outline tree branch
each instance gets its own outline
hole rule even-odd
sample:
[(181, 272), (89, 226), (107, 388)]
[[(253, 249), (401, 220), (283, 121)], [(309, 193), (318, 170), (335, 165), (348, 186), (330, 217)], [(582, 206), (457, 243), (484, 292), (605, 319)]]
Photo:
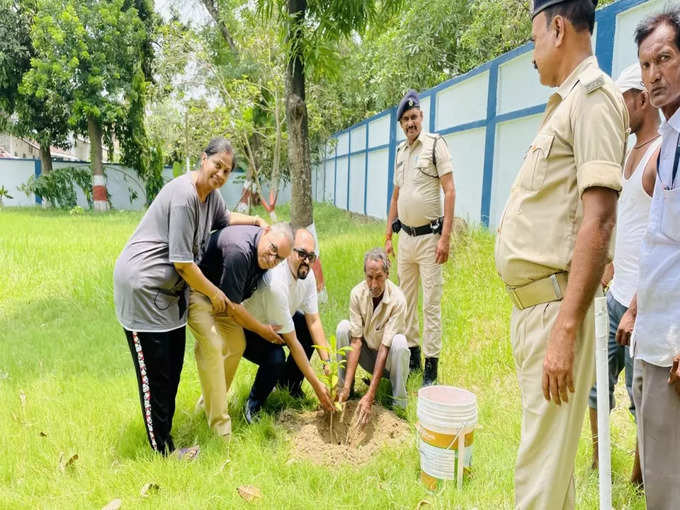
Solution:
[(227, 43), (234, 54), (238, 55), (239, 51), (230, 33), (228, 28), (220, 16), (216, 0), (201, 0), (201, 2), (207, 10), (217, 25), (223, 38)]

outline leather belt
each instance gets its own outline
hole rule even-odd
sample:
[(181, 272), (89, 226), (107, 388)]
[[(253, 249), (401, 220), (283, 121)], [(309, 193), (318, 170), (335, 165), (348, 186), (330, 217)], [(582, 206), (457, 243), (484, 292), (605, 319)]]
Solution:
[[(413, 237), (432, 233), (435, 231), (431, 223), (416, 227), (411, 227), (402, 223), (401, 224), (401, 229), (409, 235)], [(442, 220), (440, 219), (440, 225)]]
[(506, 289), (514, 305), (521, 310), (540, 304), (559, 300), (563, 299), (566, 292), (568, 276), (568, 272), (560, 272), (519, 287), (514, 287), (506, 286)]

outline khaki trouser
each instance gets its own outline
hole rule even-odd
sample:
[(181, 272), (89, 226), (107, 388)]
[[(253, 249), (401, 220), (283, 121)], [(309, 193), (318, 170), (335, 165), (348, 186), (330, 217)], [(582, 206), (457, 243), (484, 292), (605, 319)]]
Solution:
[(574, 463), (588, 399), (589, 390), (594, 381), (595, 351), (594, 310), (591, 305), (577, 334), (574, 350), (573, 372), (575, 392), (569, 394), (569, 401), (558, 406), (545, 400), (542, 390), (543, 364), (550, 333), (559, 312), (560, 301), (540, 304), (523, 310), (513, 307), (511, 322), (511, 340), (520, 389), (523, 414), (522, 418), (521, 437), (516, 464), (515, 481), (515, 500), (517, 509), (546, 510), (574, 509)]
[(406, 336), (410, 347), (418, 346), (420, 342), (418, 314), (419, 278), (423, 289), (423, 353), (425, 357), (439, 357), (442, 345), (441, 320), (441, 302), (443, 283), (443, 274), (442, 265), (435, 263), (436, 247), (441, 235), (429, 234), (413, 237), (402, 231), (399, 238), (397, 258), (399, 283), (407, 301)]
[(673, 387), (667, 383), (670, 367), (661, 367), (650, 364), (640, 359), (634, 359), (633, 391), (636, 409), (639, 451), (645, 491), (646, 502), (648, 510), (668, 510), (678, 508), (680, 500), (680, 474), (677, 467), (680, 456), (680, 398)]
[[(406, 383), (409, 373), (409, 367), (410, 353), (406, 339), (403, 334), (396, 334), (393, 339), (386, 360), (383, 377), (390, 379), (394, 406), (406, 409), (407, 404), (407, 396)], [(359, 359), (359, 364), (363, 369), (372, 374), (374, 370), (378, 351), (370, 348), (362, 338), (362, 346)], [(350, 321), (342, 320), (338, 325), (336, 332), (337, 348), (339, 349), (350, 345)], [(338, 371), (338, 387), (343, 388), (346, 370), (346, 366), (339, 366)], [(346, 355), (340, 358), (345, 359)]]
[(209, 425), (218, 435), (227, 436), (231, 434), (231, 421), (228, 412), (228, 393), (246, 344), (243, 329), (226, 313), (215, 315), (210, 300), (202, 294), (191, 291), (188, 324), (196, 340), (195, 355), (204, 400), (205, 410)]

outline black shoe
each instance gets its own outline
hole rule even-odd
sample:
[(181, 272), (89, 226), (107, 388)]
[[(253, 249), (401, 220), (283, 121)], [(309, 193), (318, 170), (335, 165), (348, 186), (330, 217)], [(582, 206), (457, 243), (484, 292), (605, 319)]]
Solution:
[(410, 372), (418, 371), (422, 371), (421, 358), (421, 350), (419, 346), (409, 347), (410, 353), (410, 357), (409, 368)]
[(261, 409), (261, 404), (257, 401), (253, 399), (248, 398), (245, 404), (244, 409), (244, 416), (248, 424), (252, 424), (259, 420), (259, 416)]
[(437, 383), (438, 363), (438, 358), (425, 358), (425, 362), (423, 380), (422, 387), (433, 385)]

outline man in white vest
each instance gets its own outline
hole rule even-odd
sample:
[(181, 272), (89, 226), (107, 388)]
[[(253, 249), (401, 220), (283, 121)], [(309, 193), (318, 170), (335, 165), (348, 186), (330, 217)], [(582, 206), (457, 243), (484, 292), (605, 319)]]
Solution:
[[(621, 318), (628, 308), (637, 288), (639, 255), (642, 241), (645, 234), (656, 176), (656, 161), (661, 143), (661, 137), (658, 131), (660, 121), (658, 109), (651, 105), (648, 93), (642, 84), (640, 64), (636, 61), (622, 72), (616, 83), (624, 98), (628, 112), (631, 132), (636, 135), (636, 142), (627, 156), (623, 173), (623, 187), (618, 204), (615, 253), (613, 262), (606, 267), (602, 282), (604, 287), (609, 286), (607, 294), (607, 304), (609, 319), (608, 359), (609, 363), (609, 396), (610, 410), (615, 407), (614, 389), (620, 373), (625, 367), (625, 382), (630, 401), (630, 412), (635, 416), (632, 388), (633, 374), (633, 362), (627, 345), (621, 345), (616, 342), (616, 332)], [(595, 385), (591, 388), (589, 400), (591, 429), (593, 441), (593, 467), (598, 468), (597, 390)], [(642, 482), (638, 456), (637, 447), (631, 480), (638, 485)]]
[(660, 129), (663, 138), (658, 165), (658, 170), (648, 223), (640, 254), (640, 266), (637, 293), (620, 323), (616, 338), (623, 343), (627, 342), (633, 330), (631, 349), (634, 359), (634, 375), (633, 388), (637, 419), (640, 456), (647, 508), (658, 510), (676, 509), (680, 503), (680, 380), (680, 176), (678, 170), (680, 159), (680, 5), (646, 19), (638, 25), (635, 34), (643, 81), (653, 105), (661, 109), (665, 119)]

